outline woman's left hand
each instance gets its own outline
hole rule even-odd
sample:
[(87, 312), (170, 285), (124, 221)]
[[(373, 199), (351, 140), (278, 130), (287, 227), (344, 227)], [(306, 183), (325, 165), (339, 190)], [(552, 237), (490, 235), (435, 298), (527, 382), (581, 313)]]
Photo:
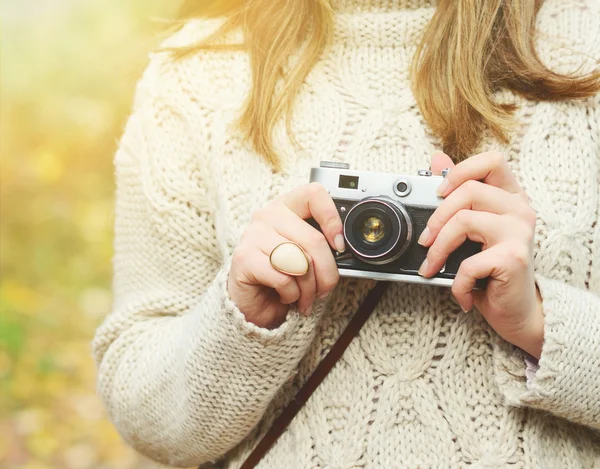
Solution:
[[(419, 239), (419, 243), (429, 248), (426, 260), (418, 272), (425, 277), (431, 277), (441, 269), (449, 255), (467, 239), (482, 243), (482, 251), (464, 260), (461, 264), (452, 286), (452, 293), (464, 311), (469, 311), (475, 305), (493, 329), (503, 338), (536, 358), (540, 358), (543, 341), (544, 321), (541, 298), (535, 283), (533, 260), (533, 239), (536, 221), (536, 213), (529, 205), (527, 196), (518, 183), (501, 154), (493, 152), (479, 154), (464, 161), (455, 166), (447, 155), (439, 152), (432, 157), (432, 170), (439, 175), (442, 168), (452, 168), (437, 192), (445, 199), (430, 218), (426, 229)], [(487, 277), (488, 281), (486, 289), (482, 291), (473, 290), (476, 280)]]

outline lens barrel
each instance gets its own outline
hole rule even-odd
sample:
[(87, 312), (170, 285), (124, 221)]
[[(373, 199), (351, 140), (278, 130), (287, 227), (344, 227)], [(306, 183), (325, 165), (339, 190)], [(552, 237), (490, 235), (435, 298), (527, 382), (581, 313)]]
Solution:
[(354, 205), (347, 214), (344, 221), (344, 235), (348, 248), (363, 262), (380, 265), (392, 262), (400, 257), (408, 247), (412, 236), (412, 223), (407, 211), (401, 203), (385, 196), (366, 198)]

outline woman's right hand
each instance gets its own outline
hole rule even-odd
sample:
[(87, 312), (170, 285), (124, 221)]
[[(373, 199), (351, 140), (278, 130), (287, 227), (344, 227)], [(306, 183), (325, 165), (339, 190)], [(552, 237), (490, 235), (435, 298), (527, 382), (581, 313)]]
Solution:
[[(315, 182), (299, 187), (281, 196), (255, 212), (233, 253), (232, 263), (228, 281), (228, 290), (230, 297), (249, 321), (261, 327), (275, 328), (284, 321), (290, 304), (297, 302), (299, 311), (307, 316), (312, 310), (312, 305), (316, 298), (322, 299), (338, 284), (339, 274), (330, 246), (341, 253), (345, 249), (342, 231), (342, 223), (333, 201), (323, 186)], [(293, 241), (302, 247), (307, 254), (309, 268), (305, 276), (295, 277), (281, 273), (272, 267), (269, 257), (275, 247), (286, 241)], [(304, 220), (313, 217), (324, 233), (319, 232)]]

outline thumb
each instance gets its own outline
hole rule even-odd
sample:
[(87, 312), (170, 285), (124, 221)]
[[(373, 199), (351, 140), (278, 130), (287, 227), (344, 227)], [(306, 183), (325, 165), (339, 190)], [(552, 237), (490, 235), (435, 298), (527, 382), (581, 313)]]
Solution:
[(448, 168), (453, 168), (455, 165), (449, 156), (444, 153), (440, 151), (437, 151), (432, 154), (431, 161), (431, 169), (434, 175), (441, 175), (441, 170)]

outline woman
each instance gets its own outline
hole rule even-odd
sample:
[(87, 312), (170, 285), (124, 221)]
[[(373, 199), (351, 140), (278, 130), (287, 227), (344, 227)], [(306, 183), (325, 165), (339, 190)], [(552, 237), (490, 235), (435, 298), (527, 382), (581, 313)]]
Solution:
[[(339, 278), (331, 249), (344, 250), (341, 223), (328, 192), (316, 184), (306, 185), (310, 168), (324, 160), (343, 161), (360, 170), (412, 174), (431, 165), (435, 173), (452, 166), (440, 195), (445, 198), (418, 242), (431, 249), (420, 273), (427, 278), (441, 268), (447, 255), (467, 237), (483, 244), (484, 251), (463, 262), (452, 289), (394, 282), (342, 358), (258, 467), (268, 468), (437, 467), (595, 467), (600, 464), (600, 225), (599, 221), (600, 127), (599, 79), (596, 60), (600, 57), (600, 10), (593, 0), (532, 2), (524, 0), (478, 2), (466, 0), (234, 0), (190, 3), (184, 12), (191, 19), (154, 55), (137, 89), (135, 105), (116, 157), (117, 180), (114, 309), (96, 335), (94, 349), (99, 368), (99, 391), (115, 424), (128, 443), (151, 458), (173, 466), (215, 465), (237, 468), (337, 338), (374, 282)], [(284, 241), (296, 242), (308, 253), (309, 273), (295, 277), (277, 271), (268, 261), (272, 250)], [(474, 280), (489, 277), (484, 292), (472, 291)], [(320, 223), (323, 235), (303, 221), (312, 216)]]

